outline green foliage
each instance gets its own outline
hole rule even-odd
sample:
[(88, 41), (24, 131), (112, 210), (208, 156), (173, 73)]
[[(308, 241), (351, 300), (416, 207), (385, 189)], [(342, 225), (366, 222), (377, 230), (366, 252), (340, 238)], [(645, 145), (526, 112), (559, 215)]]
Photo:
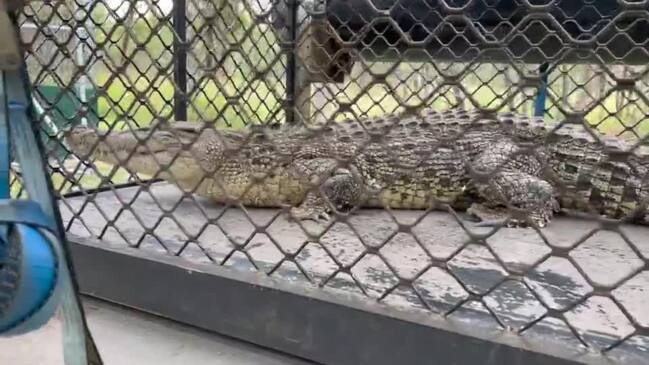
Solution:
[[(281, 121), (283, 114), (285, 63), (276, 34), (268, 24), (261, 24), (239, 1), (210, 0), (193, 2), (188, 9), (190, 49), (190, 82), (188, 120), (213, 123), (220, 128), (240, 128), (247, 124)], [(173, 49), (174, 35), (170, 15), (154, 11), (132, 12), (133, 16), (119, 21), (101, 2), (92, 8), (92, 36), (98, 48), (104, 51), (104, 59), (88, 67), (87, 71), (98, 89), (97, 112), (102, 128), (124, 129), (127, 123), (145, 127), (157, 118), (173, 118)], [(519, 72), (510, 66), (489, 64), (452, 64), (402, 63), (387, 76), (387, 83), (373, 84), (360, 80), (392, 68), (388, 63), (375, 62), (366, 67), (357, 66), (348, 81), (339, 85), (317, 86), (327, 92), (316, 97), (324, 98), (314, 112), (321, 118), (342, 118), (349, 116), (338, 113), (340, 103), (351, 103), (356, 116), (371, 116), (400, 111), (404, 104), (413, 106), (424, 105), (442, 109), (450, 107), (457, 100), (450, 87), (438, 88), (443, 76), (439, 69), (450, 75), (460, 74), (463, 87), (477, 106), (488, 108), (501, 107), (525, 112), (532, 109), (535, 89), (518, 90)], [(554, 104), (560, 103), (565, 109), (588, 110), (588, 103), (600, 103), (586, 114), (587, 120), (602, 132), (612, 134), (649, 133), (649, 122), (645, 121), (649, 108), (632, 95), (600, 94), (608, 86), (584, 65), (566, 65), (561, 72), (556, 71), (550, 76), (548, 112), (553, 118), (562, 118), (562, 113)], [(67, 1), (66, 11), (59, 10), (54, 18), (49, 18), (53, 8), (44, 6), (37, 11), (37, 17), (50, 22), (65, 22), (75, 3)], [(217, 63), (207, 66), (210, 57)]]

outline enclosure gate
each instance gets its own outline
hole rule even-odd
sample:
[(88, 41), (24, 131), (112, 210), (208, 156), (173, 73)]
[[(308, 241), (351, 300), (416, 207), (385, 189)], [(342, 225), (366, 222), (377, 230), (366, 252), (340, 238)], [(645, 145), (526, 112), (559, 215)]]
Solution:
[[(360, 127), (381, 116), (400, 112), (405, 119), (424, 110), (473, 110), (487, 119), (508, 111), (560, 121), (553, 133), (570, 124), (588, 126), (593, 134), (574, 141), (574, 146), (615, 138), (630, 149), (605, 154), (610, 166), (627, 166), (638, 180), (634, 216), (646, 214), (647, 197), (649, 88), (649, 6), (647, 1), (603, 0), (62, 0), (32, 1), (21, 16), (23, 40), (40, 123), (49, 147), (52, 176), (84, 293), (327, 364), (450, 364), (649, 363), (649, 254), (648, 227), (629, 223), (627, 217), (600, 220), (595, 213), (579, 217), (555, 216), (546, 228), (482, 228), (462, 213), (432, 210), (366, 209), (332, 213), (329, 222), (287, 220), (288, 209), (259, 208), (235, 200), (221, 205), (172, 184), (162, 161), (156, 174), (136, 173), (124, 166), (71, 152), (63, 137), (65, 127), (88, 124), (109, 135), (143, 137), (126, 157), (153, 153), (149, 143), (164, 121), (201, 122), (219, 132), (266, 124), (269, 131), (356, 121)], [(592, 190), (605, 197), (616, 193), (611, 172), (606, 186)], [(23, 195), (18, 167), (14, 166), (12, 194)], [(559, 186), (561, 196), (572, 194)]]

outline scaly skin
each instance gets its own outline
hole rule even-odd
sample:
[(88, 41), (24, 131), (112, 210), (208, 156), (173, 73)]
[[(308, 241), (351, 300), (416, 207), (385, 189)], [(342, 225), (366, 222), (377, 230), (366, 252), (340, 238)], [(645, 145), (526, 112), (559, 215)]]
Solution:
[(581, 126), (565, 125), (553, 132), (559, 123), (506, 114), (488, 118), (474, 112), (452, 110), (445, 112), (428, 111), (418, 116), (388, 116), (331, 123), (320, 127), (288, 126), (278, 128), (253, 128), (243, 131), (218, 131), (197, 123), (177, 122), (170, 125), (160, 122), (155, 128), (105, 134), (86, 127), (76, 127), (66, 133), (66, 142), (81, 159), (94, 159), (123, 166), (132, 172), (160, 177), (176, 184), (186, 191), (210, 198), (220, 203), (237, 201), (246, 206), (265, 207), (291, 206), (291, 215), (298, 219), (326, 218), (332, 210), (343, 212), (355, 207), (388, 207), (394, 209), (433, 209), (444, 208), (465, 209), (490, 225), (510, 214), (509, 226), (532, 225), (544, 227), (559, 208), (648, 224), (646, 205), (649, 198), (649, 153), (644, 146), (625, 155), (621, 161), (609, 157), (605, 149), (628, 150), (631, 145), (619, 139), (603, 137), (605, 148)]

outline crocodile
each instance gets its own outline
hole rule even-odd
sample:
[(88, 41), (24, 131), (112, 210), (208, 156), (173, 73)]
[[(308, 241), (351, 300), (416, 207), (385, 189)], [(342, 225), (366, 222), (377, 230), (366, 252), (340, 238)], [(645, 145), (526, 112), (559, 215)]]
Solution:
[(158, 121), (147, 128), (106, 132), (89, 127), (79, 126), (67, 129), (64, 138), (71, 151), (82, 160), (97, 160), (122, 166), (131, 172), (160, 178), (175, 184), (185, 191), (222, 203), (258, 207), (286, 207), (294, 219), (330, 220), (332, 213), (342, 218), (361, 208), (463, 210), (482, 226), (505, 225), (512, 227), (545, 227), (558, 212), (567, 212), (608, 220), (649, 224), (649, 149), (644, 145), (637, 146), (620, 138), (598, 134), (581, 121), (554, 121), (507, 112), (490, 114), (456, 108), (444, 111), (426, 110), (412, 114), (393, 114), (317, 124), (296, 124), (276, 126), (253, 125), (241, 130), (218, 130), (204, 123)]

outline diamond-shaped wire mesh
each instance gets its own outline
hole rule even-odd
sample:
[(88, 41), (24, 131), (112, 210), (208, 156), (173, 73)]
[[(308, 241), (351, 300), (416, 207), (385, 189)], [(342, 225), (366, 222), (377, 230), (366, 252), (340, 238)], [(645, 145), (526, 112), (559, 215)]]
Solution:
[[(500, 0), (175, 0), (63, 0), (30, 2), (21, 17), (21, 31), (42, 132), (47, 143), (52, 177), (69, 234), (146, 249), (240, 270), (251, 270), (328, 290), (345, 290), (394, 307), (396, 311), (423, 311), (475, 326), (469, 318), (490, 318), (482, 324), (518, 333), (530, 341), (542, 336), (580, 353), (596, 351), (615, 360), (642, 353), (649, 346), (647, 309), (649, 246), (649, 180), (648, 19), (647, 1)], [(475, 219), (506, 214), (516, 226), (481, 227)], [(86, 124), (75, 150), (64, 136), (68, 127)], [(12, 193), (22, 194), (18, 167), (13, 168)], [(554, 215), (555, 200), (564, 211)]]

